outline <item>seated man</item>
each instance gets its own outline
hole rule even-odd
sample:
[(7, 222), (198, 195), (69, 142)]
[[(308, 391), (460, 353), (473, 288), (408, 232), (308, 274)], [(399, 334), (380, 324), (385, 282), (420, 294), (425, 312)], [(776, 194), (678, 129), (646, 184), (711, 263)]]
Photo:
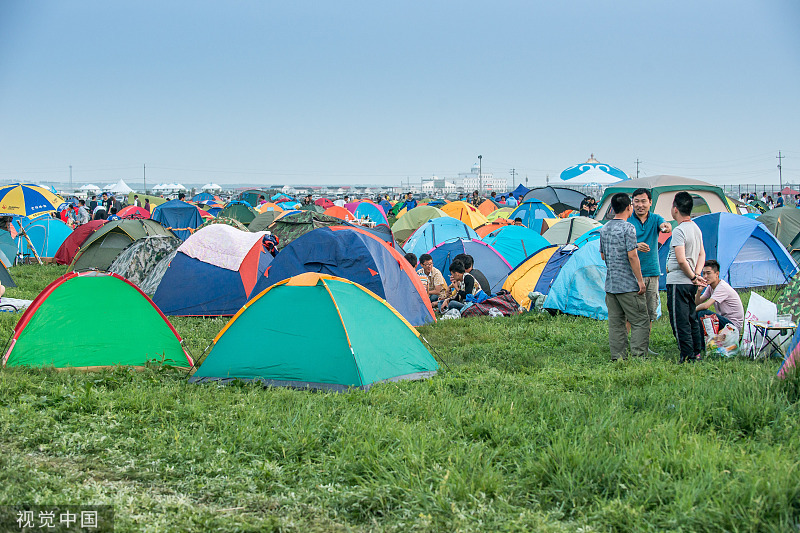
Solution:
[(439, 301), (439, 308), (441, 312), (445, 312), (449, 309), (462, 309), (466, 304), (466, 296), (469, 294), (475, 294), (481, 290), (481, 286), (471, 274), (466, 273), (464, 265), (460, 260), (454, 260), (449, 267), (453, 291), (450, 296), (444, 299)]
[[(720, 329), (730, 322), (741, 332), (744, 318), (744, 309), (738, 293), (725, 281), (719, 278), (719, 263), (714, 260), (706, 260), (701, 275), (709, 284), (705, 287), (698, 287), (698, 291), (695, 297), (696, 309), (700, 322), (704, 316), (717, 314)], [(715, 305), (716, 313), (711, 313), (708, 308)]]
[(472, 256), (467, 254), (458, 254), (453, 260), (459, 260), (464, 264), (465, 272), (472, 275), (480, 285), (482, 289), (487, 296), (491, 296), (491, 288), (487, 278), (480, 270), (474, 268), (474, 260)]
[(445, 298), (448, 286), (442, 274), (433, 264), (432, 256), (428, 254), (423, 254), (420, 258), (420, 262), (421, 268), (417, 271), (425, 286), (430, 300), (433, 304), (441, 298)]
[(409, 252), (404, 255), (404, 257), (409, 264), (410, 264), (412, 268), (416, 269), (418, 262), (417, 256), (414, 254)]

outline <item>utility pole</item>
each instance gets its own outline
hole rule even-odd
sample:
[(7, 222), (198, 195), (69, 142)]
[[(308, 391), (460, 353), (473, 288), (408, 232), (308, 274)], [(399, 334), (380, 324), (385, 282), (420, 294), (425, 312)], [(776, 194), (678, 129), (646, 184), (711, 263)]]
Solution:
[(642, 162), (637, 158), (636, 162), (635, 160), (636, 166), (636, 177), (638, 180), (639, 176), (639, 164)]
[(479, 194), (482, 193), (482, 188), (483, 190), (482, 183), (482, 155), (478, 155), (479, 163)]
[(510, 171), (510, 172), (512, 176), (512, 189), (514, 188), (513, 186), (515, 183), (515, 168), (512, 168)]
[(779, 162), (777, 166), (777, 167), (779, 171), (779, 185), (781, 190), (783, 189), (782, 182), (782, 159), (786, 156), (782, 156), (781, 151), (779, 151), (779, 155), (775, 157), (779, 159)]

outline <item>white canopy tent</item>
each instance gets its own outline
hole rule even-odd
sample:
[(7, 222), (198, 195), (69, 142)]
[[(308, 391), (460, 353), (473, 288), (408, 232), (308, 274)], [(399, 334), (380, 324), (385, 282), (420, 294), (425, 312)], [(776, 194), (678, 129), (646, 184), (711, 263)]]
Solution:
[(87, 184), (77, 189), (77, 191), (82, 192), (92, 193), (96, 193), (101, 191), (101, 188), (93, 184)]
[(122, 178), (117, 183), (112, 185), (110, 191), (111, 192), (116, 195), (124, 195), (128, 194), (134, 190), (126, 184)]
[(201, 190), (209, 192), (216, 191), (221, 191), (222, 187), (217, 184), (213, 183), (211, 183), (204, 185), (201, 189)]

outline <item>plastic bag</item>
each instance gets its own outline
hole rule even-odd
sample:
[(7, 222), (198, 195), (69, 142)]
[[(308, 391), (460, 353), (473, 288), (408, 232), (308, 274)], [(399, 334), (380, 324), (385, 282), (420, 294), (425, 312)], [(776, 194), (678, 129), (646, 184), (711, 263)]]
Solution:
[(461, 314), (459, 310), (457, 309), (449, 309), (441, 318), (441, 320), (454, 319), (456, 319), (461, 318)]
[(710, 337), (706, 342), (706, 350), (708, 355), (716, 355), (724, 357), (732, 357), (740, 353), (739, 336), (739, 330), (732, 324), (727, 324), (718, 334)]
[(489, 309), (489, 316), (494, 317), (500, 317), (504, 316), (502, 312), (497, 309), (496, 307), (493, 307)]

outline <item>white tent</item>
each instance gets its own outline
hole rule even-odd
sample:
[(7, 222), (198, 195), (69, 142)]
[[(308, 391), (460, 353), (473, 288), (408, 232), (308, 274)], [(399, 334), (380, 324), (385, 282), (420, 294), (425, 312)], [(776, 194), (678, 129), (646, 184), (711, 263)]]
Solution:
[(201, 190), (206, 191), (221, 191), (222, 187), (217, 184), (213, 183), (211, 183), (204, 185), (201, 189)]
[(101, 191), (100, 187), (97, 186), (93, 184), (86, 184), (76, 190), (79, 191), (91, 192), (95, 193)]
[(123, 195), (128, 194), (134, 190), (128, 186), (121, 178), (118, 182), (111, 187), (110, 191), (115, 194)]

